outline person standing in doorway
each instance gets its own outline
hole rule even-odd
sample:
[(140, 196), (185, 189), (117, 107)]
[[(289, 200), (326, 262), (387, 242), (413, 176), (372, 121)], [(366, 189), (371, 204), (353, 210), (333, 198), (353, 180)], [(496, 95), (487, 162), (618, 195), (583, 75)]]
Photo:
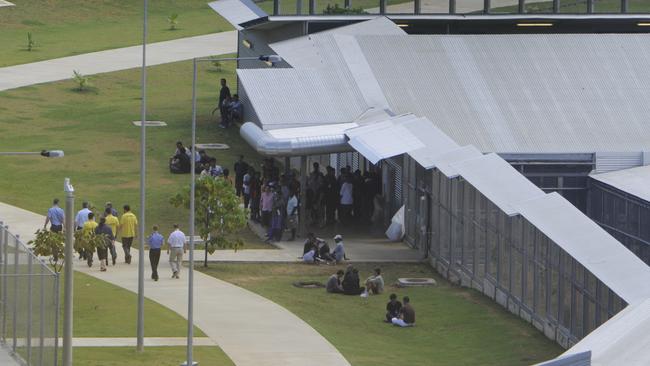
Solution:
[(151, 276), (154, 281), (158, 281), (159, 277), (157, 272), (161, 251), (161, 249), (164, 242), (164, 238), (158, 231), (158, 226), (154, 225), (152, 234), (148, 237), (147, 242), (149, 246), (149, 255), (150, 263), (152, 271), (152, 276)]
[(55, 232), (60, 232), (63, 230), (64, 220), (64, 213), (63, 209), (59, 207), (59, 199), (55, 198), (53, 201), (53, 205), (48, 210), (45, 222), (43, 228), (46, 229), (49, 222), (50, 224), (50, 231)]
[(173, 278), (179, 279), (179, 275), (180, 269), (182, 262), (183, 255), (186, 251), (185, 238), (185, 234), (180, 230), (178, 225), (174, 223), (174, 231), (170, 235), (167, 241), (169, 246), (167, 252), (169, 255), (169, 260), (172, 271), (173, 272), (172, 277)]
[(235, 181), (236, 196), (241, 197), (243, 192), (244, 177), (247, 173), (249, 169), (248, 164), (244, 160), (244, 156), (240, 155), (238, 161), (234, 163)]
[(220, 126), (224, 128), (228, 126), (228, 114), (227, 116), (228, 106), (223, 103), (231, 98), (231, 94), (225, 78), (220, 79), (221, 89), (220, 89), (218, 105), (220, 111), (221, 121)]
[(138, 222), (136, 217), (131, 211), (130, 206), (127, 204), (123, 206), (124, 212), (120, 221), (120, 232), (122, 236), (122, 244), (125, 256), (125, 263), (130, 264), (131, 262), (131, 257), (130, 250), (133, 243), (134, 238), (136, 235)]
[(351, 214), (353, 206), (353, 190), (352, 177), (348, 177), (341, 186), (340, 191), (340, 206), (339, 208), (340, 220), (343, 225), (349, 225), (351, 222)]

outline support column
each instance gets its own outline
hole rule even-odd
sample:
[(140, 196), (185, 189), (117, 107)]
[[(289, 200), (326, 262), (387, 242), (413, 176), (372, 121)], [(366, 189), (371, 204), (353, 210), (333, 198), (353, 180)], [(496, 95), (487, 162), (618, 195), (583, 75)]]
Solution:
[(307, 156), (301, 156), (300, 171), (300, 180), (301, 184), (300, 193), (299, 216), (299, 231), (302, 236), (306, 236), (307, 226), (307, 217), (306, 196), (308, 176), (309, 172), (308, 167), (308, 161)]

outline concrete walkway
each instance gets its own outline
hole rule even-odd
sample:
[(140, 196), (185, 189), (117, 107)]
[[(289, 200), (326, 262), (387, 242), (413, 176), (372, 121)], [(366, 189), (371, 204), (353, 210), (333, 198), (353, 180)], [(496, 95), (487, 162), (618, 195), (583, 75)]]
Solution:
[[(142, 50), (141, 45), (123, 48), (96, 52), (32, 63), (0, 68), (0, 91), (36, 84), (71, 79), (74, 69), (84, 75), (89, 75), (129, 69), (142, 66)], [(237, 35), (236, 31), (230, 31), (148, 44), (147, 49), (147, 65), (155, 65), (191, 59), (195, 57), (202, 57), (236, 52), (236, 45)]]
[[(195, 311), (194, 315), (195, 323), (206, 335), (217, 343), (236, 365), (243, 366), (320, 366), (348, 366), (348, 362), (329, 342), (306, 323), (282, 307), (260, 296), (241, 288), (195, 271), (194, 296)], [(163, 305), (184, 317), (187, 315), (187, 269), (181, 271), (181, 279), (172, 279), (167, 256), (163, 255), (159, 270), (161, 278), (158, 283), (147, 278), (145, 285), (145, 296)], [(100, 272), (97, 263), (93, 268), (89, 268), (82, 262), (75, 260), (75, 269), (134, 292), (137, 292), (137, 266), (138, 250), (132, 250), (134, 261), (130, 266), (119, 262), (117, 266), (110, 266), (107, 272)], [(10, 227), (10, 232), (17, 234), (25, 241), (31, 240), (35, 231), (43, 226), (44, 216), (40, 215), (0, 202), (0, 220)], [(151, 276), (147, 262), (146, 274)]]
[(21, 364), (15, 359), (10, 355), (12, 351), (7, 348), (3, 346), (0, 346), (0, 365), (5, 366), (21, 366)]

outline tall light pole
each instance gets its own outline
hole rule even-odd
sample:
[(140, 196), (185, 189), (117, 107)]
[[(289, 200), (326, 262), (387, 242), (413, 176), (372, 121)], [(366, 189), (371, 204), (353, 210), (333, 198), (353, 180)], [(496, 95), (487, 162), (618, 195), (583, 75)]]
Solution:
[(269, 62), (273, 64), (282, 61), (282, 57), (275, 55), (264, 55), (257, 57), (244, 57), (224, 58), (206, 57), (193, 59), (192, 103), (192, 135), (191, 144), (192, 148), (191, 153), (191, 173), (190, 196), (189, 251), (188, 292), (188, 314), (187, 347), (186, 362), (180, 366), (192, 366), (199, 365), (193, 359), (193, 307), (194, 255), (195, 217), (195, 169), (196, 133), (196, 110), (197, 66), (199, 62), (229, 61), (250, 60), (258, 60), (264, 62)]
[(18, 156), (35, 155), (39, 155), (45, 157), (51, 158), (55, 158), (64, 157), (64, 151), (60, 150), (50, 150), (52, 151), (45, 150), (41, 150), (43, 151), (35, 152), (0, 152), (0, 156)]
[(146, 85), (147, 78), (146, 69), (146, 56), (148, 0), (144, 0), (143, 31), (142, 58), (141, 85), (141, 135), (140, 148), (141, 152), (140, 161), (140, 216), (139, 229), (138, 274), (138, 296), (137, 319), (137, 351), (141, 353), (144, 349), (144, 258), (145, 214), (145, 188), (146, 166)]
[(70, 182), (70, 178), (65, 178), (64, 185), (64, 191), (66, 196), (65, 215), (65, 236), (64, 259), (64, 295), (63, 354), (62, 356), (63, 366), (72, 366), (72, 344), (73, 322), (73, 262), (74, 255), (73, 251), (74, 231), (74, 189)]

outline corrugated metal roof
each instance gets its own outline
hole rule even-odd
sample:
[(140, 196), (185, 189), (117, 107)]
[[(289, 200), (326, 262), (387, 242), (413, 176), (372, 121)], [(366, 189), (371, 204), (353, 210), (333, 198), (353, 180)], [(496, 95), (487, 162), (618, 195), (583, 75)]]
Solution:
[(532, 200), (520, 202), (514, 205), (519, 213), (523, 216), (549, 238), (574, 258), (625, 301), (630, 304), (634, 304), (650, 298), (650, 287), (647, 282), (650, 277), (650, 268), (636, 256), (597, 224), (586, 216), (574, 206), (555, 192)]
[(329, 53), (324, 51), (321, 45), (315, 43), (319, 38), (330, 37), (335, 34), (346, 35), (402, 35), (407, 34), (388, 18), (382, 16), (369, 20), (341, 27), (330, 29), (325, 31), (274, 43), (269, 46), (294, 68), (310, 68), (319, 67), (325, 65), (323, 57)]
[(244, 29), (239, 24), (269, 16), (250, 0), (218, 0), (207, 4), (216, 12), (223, 17), (238, 30)]
[(438, 155), (428, 156), (425, 158), (425, 162), (430, 161), (429, 165), (424, 167), (428, 169), (435, 167), (448, 177), (451, 178), (457, 177), (460, 173), (452, 167), (452, 164), (466, 160), (480, 157), (482, 153), (472, 145), (461, 147)]
[(599, 174), (592, 174), (590, 177), (643, 200), (650, 202), (650, 166), (643, 166), (639, 167)]
[(365, 126), (360, 127), (346, 131), (346, 135), (350, 138), (348, 142), (351, 146), (374, 164), (380, 160), (402, 154), (414, 149), (423, 148), (424, 144), (406, 128), (401, 124), (397, 124), (392, 121), (385, 121)]
[(592, 366), (607, 366), (614, 365), (637, 366), (647, 366), (650, 359), (650, 331), (650, 299), (638, 304), (628, 306), (598, 328), (592, 332), (565, 353), (565, 355), (577, 354), (588, 350), (592, 350)]
[(353, 122), (369, 108), (355, 83), (344, 75), (345, 70), (340, 70), (329, 68), (322, 68), (313, 70), (301, 69), (238, 69), (237, 72), (240, 82), (245, 88), (247, 100), (254, 108), (264, 130), (282, 128), (298, 127)]
[(546, 194), (532, 183), (498, 155), (492, 153), (478, 157), (450, 164), (451, 167), (456, 170), (459, 175), (468, 182), (508, 215), (513, 216), (520, 212), (514, 205), (515, 203), (541, 197)]
[(355, 36), (395, 113), (412, 113), (427, 117), (460, 145), (472, 144), (484, 152), (513, 153), (553, 153), (564, 152), (633, 151), (637, 152), (650, 150), (650, 63), (650, 34), (538, 34), (534, 35), (461, 35)]

